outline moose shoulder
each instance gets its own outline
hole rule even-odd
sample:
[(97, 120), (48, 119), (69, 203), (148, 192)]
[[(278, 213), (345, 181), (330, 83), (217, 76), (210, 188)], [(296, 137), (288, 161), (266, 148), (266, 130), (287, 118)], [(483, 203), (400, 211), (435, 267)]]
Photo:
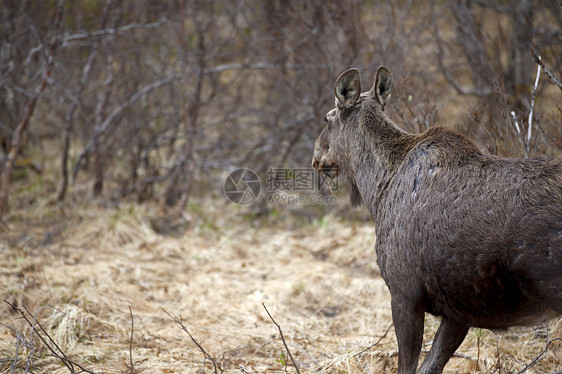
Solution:
[(502, 329), (510, 326), (531, 324), (562, 313), (562, 158), (508, 159), (482, 154), (470, 140), (445, 128), (434, 127), (419, 135), (409, 134), (399, 129), (383, 112), (392, 89), (392, 77), (389, 69), (380, 66), (371, 91), (362, 93), (358, 69), (351, 69), (341, 74), (335, 85), (336, 107), (326, 114), (327, 124), (315, 143), (313, 166), (320, 172), (342, 171), (351, 186), (353, 201), (365, 203), (375, 221), (377, 262), (391, 294), (392, 315), (399, 346), (398, 373), (416, 373), (423, 335), (424, 312), (443, 317), (430, 351), (420, 368), (420, 373), (440, 373), (471, 327)]

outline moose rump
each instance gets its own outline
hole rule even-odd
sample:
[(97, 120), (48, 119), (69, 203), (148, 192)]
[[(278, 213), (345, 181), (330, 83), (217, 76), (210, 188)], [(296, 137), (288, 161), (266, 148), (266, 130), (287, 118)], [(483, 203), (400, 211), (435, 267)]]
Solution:
[[(443, 152), (443, 146), (436, 149), (435, 138), (450, 139), (442, 144), (455, 144), (454, 139), (457, 135), (434, 127), (429, 140), (423, 141), (412, 149), (388, 186), (385, 196), (381, 200), (377, 225), (377, 248), (395, 248), (381, 251), (378, 261), (384, 278), (393, 279), (388, 287), (398, 284), (398, 293), (406, 292), (396, 277), (400, 272), (388, 254), (404, 259), (399, 267), (408, 269), (403, 275), (417, 279), (417, 289), (423, 293), (418, 298), (428, 312), (472, 326), (493, 329), (502, 329), (514, 325), (529, 324), (542, 317), (548, 308), (562, 312), (562, 190), (554, 191), (562, 170), (559, 160), (519, 160), (499, 159), (475, 153), (464, 160), (448, 161), (439, 154)], [(392, 269), (393, 274), (386, 274), (384, 269)]]

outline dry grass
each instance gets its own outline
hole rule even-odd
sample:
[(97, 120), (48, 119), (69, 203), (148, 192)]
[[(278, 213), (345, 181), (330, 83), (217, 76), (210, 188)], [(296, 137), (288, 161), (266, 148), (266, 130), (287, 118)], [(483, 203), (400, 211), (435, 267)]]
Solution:
[[(36, 204), (20, 215), (15, 213), (0, 242), (1, 297), (19, 306), (25, 305), (70, 358), (97, 373), (129, 373), (130, 306), (134, 315), (132, 354), (135, 373), (177, 373), (196, 372), (204, 367), (206, 372), (212, 372), (212, 365), (184, 331), (162, 309), (181, 317), (184, 325), (207, 352), (218, 360), (225, 372), (268, 373), (292, 371), (277, 330), (262, 306), (263, 301), (281, 327), (302, 372), (347, 373), (396, 372), (397, 346), (393, 330), (380, 340), (391, 325), (389, 294), (375, 266), (373, 225), (365, 222), (342, 221), (330, 216), (311, 223), (276, 221), (271, 217), (255, 219), (242, 218), (242, 210), (214, 201), (202, 201), (192, 205), (185, 213), (164, 212), (152, 207), (124, 206), (117, 208), (55, 206), (47, 204)], [(537, 328), (515, 329), (500, 333), (472, 329), (457, 353), (464, 356), (451, 359), (447, 373), (517, 373), (540, 353), (549, 339), (562, 335), (562, 319)], [(0, 312), (0, 373), (10, 373), (17, 346), (16, 331), (33, 343), (35, 351), (19, 346), (15, 372), (25, 372), (26, 357), (32, 355), (36, 373), (69, 373), (58, 360), (48, 355), (45, 348), (6, 303), (1, 303)], [(562, 341), (553, 342), (542, 360), (527, 373), (545, 373), (562, 369)], [(425, 341), (430, 342), (439, 320), (427, 316)], [(177, 228), (168, 236), (160, 234), (163, 226)], [(360, 353), (379, 340), (378, 344)]]

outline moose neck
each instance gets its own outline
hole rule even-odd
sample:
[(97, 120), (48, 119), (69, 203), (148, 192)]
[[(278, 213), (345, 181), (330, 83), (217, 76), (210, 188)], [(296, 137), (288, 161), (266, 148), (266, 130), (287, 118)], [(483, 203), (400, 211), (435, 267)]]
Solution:
[(347, 172), (351, 180), (357, 187), (363, 200), (374, 219), (378, 210), (378, 206), (384, 190), (399, 167), (415, 140), (415, 135), (409, 134), (400, 129), (377, 107), (364, 111), (355, 135), (356, 140), (350, 148)]

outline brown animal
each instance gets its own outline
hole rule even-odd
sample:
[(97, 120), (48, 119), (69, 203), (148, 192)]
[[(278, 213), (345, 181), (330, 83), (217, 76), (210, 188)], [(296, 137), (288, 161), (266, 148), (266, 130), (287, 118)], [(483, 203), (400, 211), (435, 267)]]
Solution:
[(382, 66), (377, 71), (374, 85), (370, 91), (362, 93), (358, 69), (350, 69), (341, 74), (335, 85), (336, 107), (326, 114), (327, 124), (315, 143), (313, 166), (321, 172), (342, 171), (351, 185), (352, 201), (366, 203), (376, 226), (376, 244), (377, 262), (391, 295), (392, 314), (399, 347), (398, 373), (416, 373), (423, 335), (425, 312), (441, 316), (442, 320), (429, 353), (420, 368), (419, 373), (441, 373), (448, 360), (464, 339), (470, 327), (502, 329), (515, 325), (531, 324), (562, 313), (562, 158), (508, 159), (484, 154), (468, 139), (446, 128), (434, 127), (419, 135), (409, 134), (398, 128), (383, 112), (392, 88), (392, 76), (388, 69)]

